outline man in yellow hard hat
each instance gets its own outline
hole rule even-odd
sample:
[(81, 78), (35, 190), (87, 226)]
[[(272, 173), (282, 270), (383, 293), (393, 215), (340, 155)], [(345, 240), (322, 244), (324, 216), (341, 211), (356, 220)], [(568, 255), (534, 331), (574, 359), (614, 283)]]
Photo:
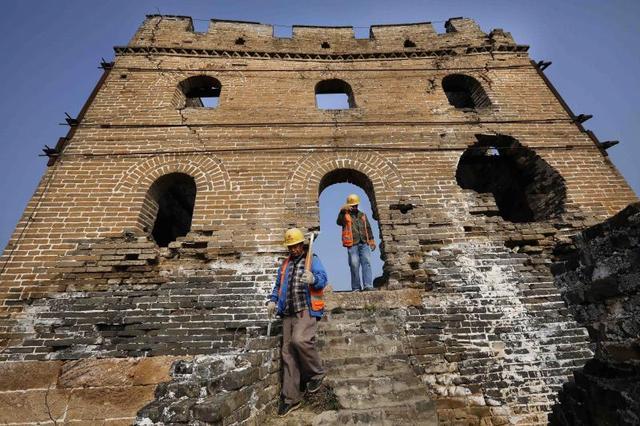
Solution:
[[(357, 209), (360, 202), (359, 196), (355, 194), (350, 194), (347, 198), (346, 204), (342, 206), (337, 219), (337, 224), (342, 227), (342, 245), (348, 249), (348, 259), (351, 275), (351, 287), (352, 291), (358, 291), (362, 290), (366, 291), (373, 290), (372, 274), (371, 269), (371, 253), (376, 247), (371, 228), (365, 213)], [(362, 287), (360, 279), (360, 267), (362, 270)]]
[(315, 346), (317, 324), (324, 312), (323, 290), (327, 282), (327, 275), (318, 257), (314, 253), (307, 262), (307, 247), (305, 246), (303, 233), (296, 227), (285, 232), (284, 244), (288, 249), (289, 255), (278, 270), (275, 284), (268, 305), (268, 312), (271, 319), (275, 313), (283, 319), (283, 339), (282, 350), (283, 380), (278, 415), (284, 416), (301, 406), (304, 394), (301, 390), (301, 384), (306, 382), (306, 392), (313, 393), (319, 390), (325, 374), (320, 358)]

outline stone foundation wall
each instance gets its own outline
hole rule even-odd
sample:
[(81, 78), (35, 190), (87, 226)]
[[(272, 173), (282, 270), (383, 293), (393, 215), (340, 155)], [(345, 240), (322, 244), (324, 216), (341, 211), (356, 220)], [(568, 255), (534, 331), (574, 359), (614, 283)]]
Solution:
[(135, 420), (138, 409), (153, 400), (155, 387), (160, 383), (170, 380), (170, 368), (176, 358), (171, 357), (116, 359), (112, 358), (66, 361), (43, 361), (5, 362), (0, 365), (0, 421), (4, 424), (39, 424), (58, 423), (122, 425), (130, 425)]
[(155, 393), (155, 400), (139, 411), (136, 425), (161, 424), (260, 424), (260, 420), (275, 409), (279, 393), (280, 380), (279, 337), (263, 338), (261, 344), (244, 353), (213, 356), (198, 356), (188, 361), (181, 361), (174, 366), (172, 381), (159, 385)]

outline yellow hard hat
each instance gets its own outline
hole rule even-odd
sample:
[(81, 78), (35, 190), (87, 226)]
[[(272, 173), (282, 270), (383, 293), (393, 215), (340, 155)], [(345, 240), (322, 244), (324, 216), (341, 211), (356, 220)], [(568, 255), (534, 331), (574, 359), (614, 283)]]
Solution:
[(360, 203), (360, 199), (358, 195), (354, 194), (350, 194), (347, 198), (346, 204), (350, 206), (357, 205)]
[(304, 236), (301, 230), (297, 228), (292, 228), (288, 230), (285, 232), (284, 243), (285, 246), (289, 246), (304, 242)]

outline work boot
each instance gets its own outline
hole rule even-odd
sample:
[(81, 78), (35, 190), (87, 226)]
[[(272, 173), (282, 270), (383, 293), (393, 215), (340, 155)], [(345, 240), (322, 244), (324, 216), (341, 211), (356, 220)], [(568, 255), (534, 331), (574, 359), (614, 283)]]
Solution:
[(284, 417), (291, 412), (301, 407), (302, 405), (302, 401), (300, 401), (293, 403), (286, 403), (284, 399), (281, 399), (280, 402), (278, 410), (278, 416), (280, 417)]
[(324, 378), (324, 375), (318, 378), (309, 380), (307, 384), (307, 392), (309, 393), (313, 393), (317, 392), (320, 388)]

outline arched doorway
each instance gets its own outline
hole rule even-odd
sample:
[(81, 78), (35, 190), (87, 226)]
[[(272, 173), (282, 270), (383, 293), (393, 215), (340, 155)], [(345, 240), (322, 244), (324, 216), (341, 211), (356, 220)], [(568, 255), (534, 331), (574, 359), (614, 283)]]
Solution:
[(340, 207), (344, 204), (348, 195), (354, 193), (360, 196), (361, 202), (359, 209), (367, 214), (372, 228), (374, 237), (378, 246), (372, 254), (371, 262), (374, 285), (380, 285), (383, 273), (384, 254), (380, 246), (381, 240), (381, 233), (379, 227), (377, 209), (373, 185), (369, 178), (361, 172), (351, 169), (336, 169), (326, 174), (320, 181), (319, 190), (320, 234), (314, 246), (314, 251), (319, 255), (328, 274), (330, 282), (336, 291), (347, 291), (351, 289), (350, 280), (350, 272), (347, 255), (347, 249), (342, 246), (341, 239), (341, 227), (337, 225), (336, 221)]
[(145, 231), (149, 232), (159, 246), (164, 247), (179, 237), (185, 236), (190, 230), (195, 203), (196, 193), (196, 185), (193, 177), (183, 173), (170, 173), (157, 179), (150, 187), (144, 201), (140, 220)]

